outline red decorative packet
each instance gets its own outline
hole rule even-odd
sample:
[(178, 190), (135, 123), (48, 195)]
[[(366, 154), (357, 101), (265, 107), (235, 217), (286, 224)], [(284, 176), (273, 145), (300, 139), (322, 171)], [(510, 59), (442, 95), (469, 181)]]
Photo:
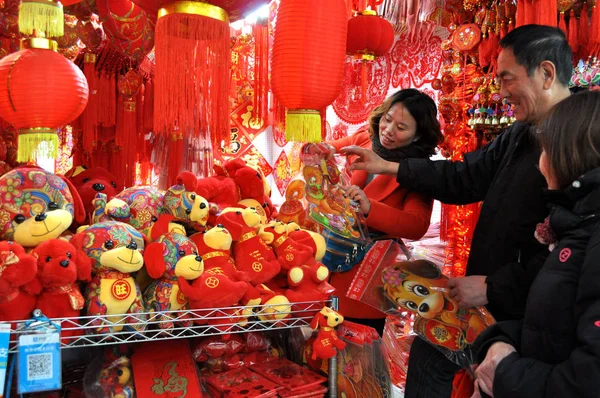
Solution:
[(251, 370), (263, 376), (271, 381), (280, 385), (291, 391), (297, 391), (321, 384), (327, 380), (326, 378), (285, 358), (278, 358), (270, 361), (257, 364), (251, 367)]
[(231, 370), (227, 372), (206, 377), (204, 381), (222, 393), (224, 397), (251, 398), (261, 398), (275, 396), (277, 391), (283, 388), (275, 383), (245, 368)]
[(132, 357), (132, 364), (136, 394), (139, 397), (149, 397), (182, 398), (186, 397), (201, 398), (202, 394), (201, 388), (189, 343), (185, 340), (171, 340), (158, 342), (144, 343), (137, 347)]
[(396, 258), (401, 254), (401, 247), (397, 242), (390, 240), (383, 240), (375, 242), (362, 261), (357, 273), (346, 294), (348, 298), (360, 301), (380, 310), (386, 312), (394, 311), (395, 307), (391, 307), (389, 302), (382, 297), (377, 287), (382, 285), (381, 278), (381, 272), (386, 265), (390, 265), (396, 262)]

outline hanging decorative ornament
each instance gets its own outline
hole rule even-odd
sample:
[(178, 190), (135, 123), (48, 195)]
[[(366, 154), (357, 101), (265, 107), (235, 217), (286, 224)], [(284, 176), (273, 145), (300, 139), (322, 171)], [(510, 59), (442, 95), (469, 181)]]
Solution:
[(348, 26), (346, 46), (346, 53), (364, 61), (372, 61), (377, 57), (386, 55), (392, 47), (394, 40), (394, 35), (393, 26), (384, 18), (377, 16), (377, 12), (372, 10), (365, 10), (360, 14), (352, 18), (348, 22)]
[(160, 110), (154, 113), (154, 128), (159, 140), (156, 145), (160, 150), (157, 166), (165, 171), (166, 180), (161, 178), (160, 186), (173, 185), (178, 174), (184, 169), (206, 177), (212, 171), (212, 144), (219, 148), (221, 141), (229, 141), (230, 36), (228, 13), (221, 8), (207, 3), (188, 1), (177, 1), (166, 5), (159, 10), (156, 26), (156, 40), (155, 53), (156, 67), (155, 90), (155, 109)]
[(346, 5), (344, 0), (282, 0), (279, 7), (275, 31), (272, 60), (272, 91), (279, 101), (288, 109), (286, 117), (286, 136), (289, 141), (317, 142), (321, 140), (321, 119), (320, 112), (333, 102), (339, 94), (343, 77), (347, 31)]
[(19, 16), (18, 23), (20, 32), (26, 35), (33, 35), (35, 30), (37, 35), (41, 34), (45, 37), (59, 37), (64, 35), (64, 16), (62, 3), (49, 0), (22, 0), (19, 9)]
[(452, 35), (452, 46), (456, 51), (466, 52), (472, 50), (480, 42), (481, 38), (481, 31), (477, 25), (473, 24), (463, 24), (454, 31)]
[(375, 11), (369, 9), (354, 17), (348, 21), (348, 29), (346, 47), (346, 53), (352, 56), (361, 63), (361, 86), (363, 103), (367, 102), (367, 89), (370, 78), (372, 67), (370, 63), (374, 61), (376, 57), (380, 57), (386, 55), (390, 50), (394, 41), (394, 32), (393, 27), (386, 19), (379, 17)]
[(23, 39), (21, 51), (11, 54), (0, 60), (0, 117), (10, 123), (19, 130), (18, 143), (18, 162), (34, 162), (39, 155), (56, 158), (58, 145), (57, 130), (79, 116), (87, 104), (88, 98), (88, 87), (85, 77), (78, 67), (56, 52), (57, 42), (42, 38)]

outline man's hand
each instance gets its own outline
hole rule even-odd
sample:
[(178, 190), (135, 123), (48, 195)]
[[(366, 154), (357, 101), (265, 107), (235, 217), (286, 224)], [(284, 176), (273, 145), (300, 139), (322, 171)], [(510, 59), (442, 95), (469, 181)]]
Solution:
[(498, 365), (501, 361), (516, 350), (512, 345), (502, 342), (496, 342), (490, 347), (484, 360), (477, 368), (475, 371), (476, 378), (475, 387), (475, 392), (471, 398), (480, 398), (479, 389), (493, 398), (493, 388), (495, 372)]
[(486, 276), (473, 275), (475, 276), (471, 276), (449, 279), (447, 286), (450, 290), (450, 297), (457, 301), (460, 306), (466, 308), (482, 306), (488, 304), (487, 295), (487, 291)]
[(394, 162), (390, 162), (383, 159), (376, 154), (371, 150), (355, 146), (349, 146), (341, 149), (341, 153), (347, 156), (350, 155), (357, 155), (358, 159), (355, 160), (350, 167), (350, 171), (359, 170), (363, 170), (373, 174), (378, 174), (397, 175), (399, 164)]

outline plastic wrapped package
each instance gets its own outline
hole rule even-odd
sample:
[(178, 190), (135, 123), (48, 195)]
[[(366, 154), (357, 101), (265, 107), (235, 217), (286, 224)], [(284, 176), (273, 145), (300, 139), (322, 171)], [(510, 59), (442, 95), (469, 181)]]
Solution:
[(84, 378), (84, 393), (87, 398), (132, 398), (136, 397), (130, 357), (131, 353), (129, 349), (124, 346), (115, 346), (104, 349), (103, 355), (99, 356), (87, 366)]
[(382, 341), (382, 351), (384, 362), (389, 372), (393, 386), (401, 393), (404, 394), (408, 367), (408, 359), (412, 343), (416, 335), (413, 333), (405, 334), (406, 324), (403, 319), (393, 316), (389, 316), (386, 320)]
[(495, 321), (484, 307), (464, 309), (459, 307), (456, 301), (450, 297), (447, 286), (448, 278), (442, 274), (441, 268), (429, 260), (419, 259), (409, 261), (401, 259), (399, 245), (391, 241), (381, 241), (375, 243), (365, 257), (347, 293), (347, 297), (364, 302), (388, 314), (402, 318), (411, 314), (415, 317), (412, 332), (429, 342), (441, 351), (450, 359), (465, 369), (473, 364), (470, 346), (479, 334)]

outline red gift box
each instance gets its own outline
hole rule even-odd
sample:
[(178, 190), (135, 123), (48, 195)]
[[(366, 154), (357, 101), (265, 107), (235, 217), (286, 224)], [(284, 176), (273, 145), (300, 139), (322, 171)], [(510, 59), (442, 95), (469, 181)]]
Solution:
[(201, 388), (189, 343), (185, 340), (173, 340), (140, 344), (131, 358), (136, 392), (137, 397), (194, 398), (202, 398)]

